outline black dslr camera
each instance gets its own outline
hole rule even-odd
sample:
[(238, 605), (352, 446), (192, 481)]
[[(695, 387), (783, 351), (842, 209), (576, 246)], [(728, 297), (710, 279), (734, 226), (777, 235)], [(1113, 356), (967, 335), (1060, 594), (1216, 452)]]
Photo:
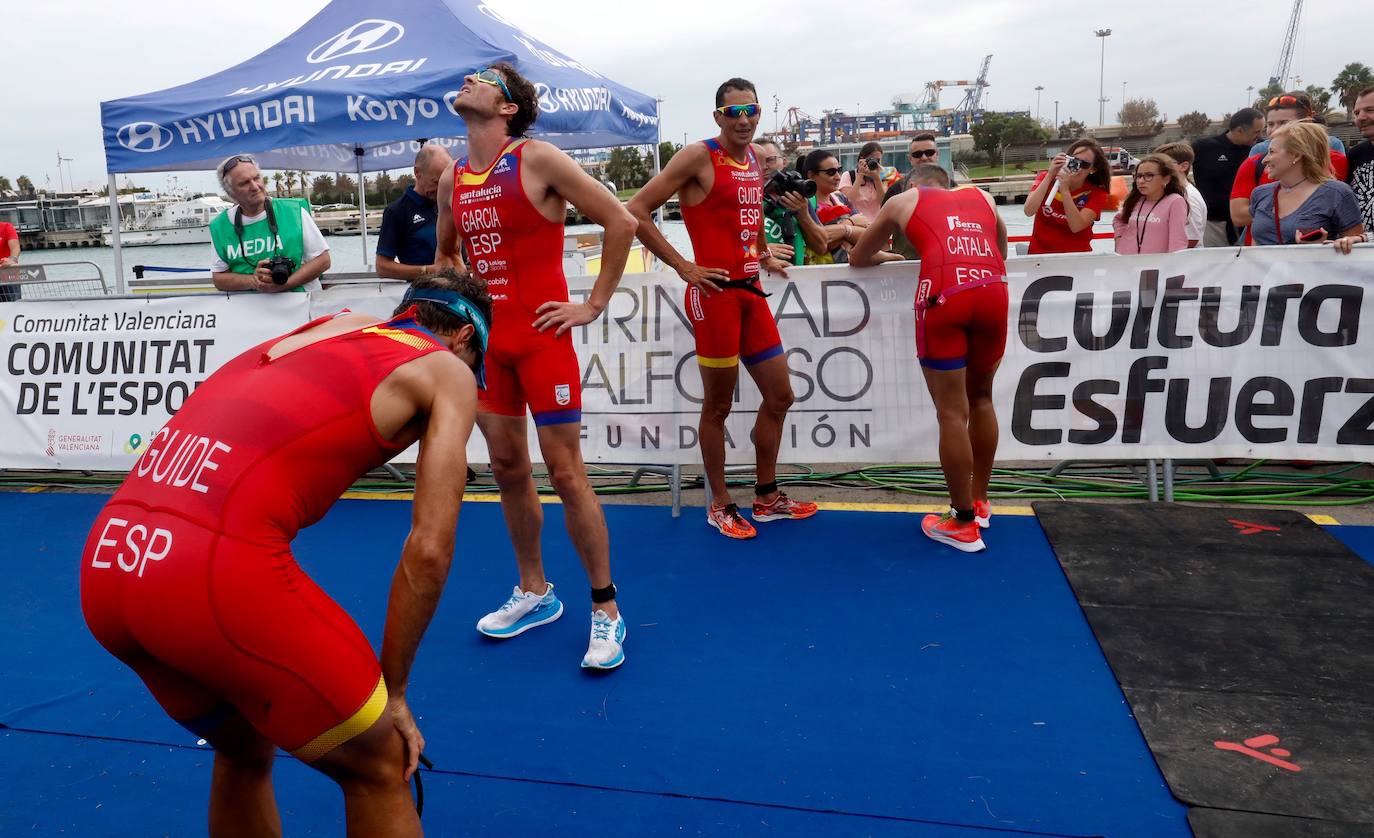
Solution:
[(816, 193), (816, 183), (794, 170), (788, 169), (775, 173), (764, 186), (764, 193), (766, 197), (775, 197), (791, 192), (798, 193), (807, 198), (813, 197)]
[(296, 261), (285, 255), (275, 255), (269, 260), (266, 266), (270, 273), (273, 284), (284, 285), (297, 268)]

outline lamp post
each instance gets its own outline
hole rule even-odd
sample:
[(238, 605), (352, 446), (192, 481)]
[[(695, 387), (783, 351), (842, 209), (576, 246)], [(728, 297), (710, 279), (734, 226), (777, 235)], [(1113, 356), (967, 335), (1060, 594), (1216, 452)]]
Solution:
[(1042, 85), (1038, 85), (1034, 88), (1037, 94), (1036, 120), (1039, 122), (1041, 118), (1041, 93), (1044, 88)]
[(1123, 90), (1121, 101), (1123, 108), (1127, 102), (1127, 82), (1123, 80), (1122, 85), (1122, 92)]
[(1060, 124), (1059, 121), (1059, 100), (1054, 100), (1055, 125), (1056, 131)]
[(1104, 84), (1105, 72), (1105, 40), (1113, 33), (1110, 28), (1099, 29), (1094, 31), (1095, 36), (1099, 38), (1101, 42), (1100, 73), (1099, 82), (1099, 126), (1104, 123), (1105, 115), (1105, 105), (1106, 101)]
[(1246, 88), (1247, 93), (1244, 107), (1252, 107), (1254, 102), (1253, 93), (1255, 86), (1251, 85)]

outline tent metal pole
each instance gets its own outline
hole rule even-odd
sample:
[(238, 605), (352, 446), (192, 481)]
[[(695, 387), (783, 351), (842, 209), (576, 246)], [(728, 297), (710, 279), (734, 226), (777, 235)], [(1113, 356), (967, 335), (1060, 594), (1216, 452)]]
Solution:
[(115, 294), (124, 295), (128, 293), (128, 286), (123, 267), (120, 232), (121, 219), (118, 198), (118, 190), (116, 177), (115, 173), (109, 173), (108, 187), (110, 206), (110, 224), (112, 245), (114, 250)]
[(354, 150), (355, 156), (360, 214), (360, 230), (362, 241), (363, 265), (365, 270), (371, 270), (371, 265), (369, 259), (367, 237), (368, 233), (367, 226), (367, 212), (363, 163), (364, 148), (356, 146)]
[[(653, 172), (655, 176), (661, 172), (660, 149), (662, 141), (661, 106), (663, 98), (656, 98), (657, 111), (656, 138), (652, 151), (653, 167)], [(664, 211), (661, 205), (655, 212), (655, 226), (662, 232), (664, 220)]]

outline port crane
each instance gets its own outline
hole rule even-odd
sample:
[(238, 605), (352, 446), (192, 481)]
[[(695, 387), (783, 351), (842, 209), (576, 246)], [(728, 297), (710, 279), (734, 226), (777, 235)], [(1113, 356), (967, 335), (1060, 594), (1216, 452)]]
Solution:
[(1294, 0), (1286, 32), (1274, 74), (1269, 79), (1269, 85), (1277, 85), (1285, 90), (1288, 86), (1288, 81), (1295, 44), (1298, 31), (1303, 0)]
[[(988, 73), (992, 55), (984, 57), (978, 77), (974, 80), (937, 80), (928, 82), (922, 92), (897, 95), (892, 101), (894, 111), (899, 114), (911, 116), (918, 128), (952, 129), (956, 133), (964, 131), (979, 119), (977, 115), (981, 112), (984, 93), (989, 86)], [(966, 92), (959, 105), (952, 109), (940, 109), (940, 95), (945, 88), (965, 88)]]

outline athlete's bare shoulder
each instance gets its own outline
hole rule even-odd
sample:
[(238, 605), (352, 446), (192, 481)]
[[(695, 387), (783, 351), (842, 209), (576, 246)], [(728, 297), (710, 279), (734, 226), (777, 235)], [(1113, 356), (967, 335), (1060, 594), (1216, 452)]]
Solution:
[(522, 147), (522, 155), (526, 161), (534, 163), (551, 160), (571, 160), (570, 156), (556, 146), (546, 141), (535, 139), (527, 139)]
[(385, 380), (385, 384), (403, 389), (411, 394), (419, 404), (425, 404), (438, 393), (451, 392), (476, 399), (476, 385), (475, 376), (470, 367), (453, 353), (448, 351), (428, 352), (397, 367)]

